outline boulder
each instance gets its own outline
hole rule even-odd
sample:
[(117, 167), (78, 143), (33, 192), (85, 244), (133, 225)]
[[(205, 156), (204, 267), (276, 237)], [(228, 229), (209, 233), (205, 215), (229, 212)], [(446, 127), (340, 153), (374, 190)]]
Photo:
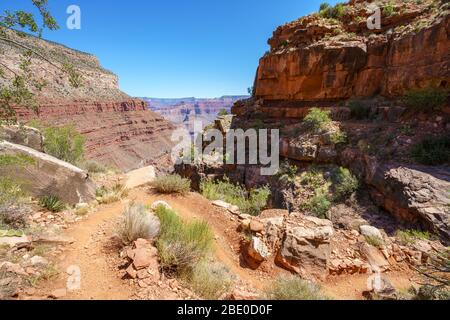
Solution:
[(286, 221), (286, 228), (284, 240), (277, 256), (276, 261), (280, 266), (304, 276), (311, 275), (323, 276), (327, 271), (328, 260), (331, 252), (330, 241), (334, 231), (331, 221), (310, 217), (306, 217), (298, 214), (294, 214)]
[(0, 140), (5, 140), (12, 143), (21, 145), (29, 147), (36, 150), (40, 152), (44, 152), (43, 144), (44, 140), (41, 132), (37, 129), (25, 126), (11, 125), (5, 126), (0, 126)]
[(404, 166), (393, 164), (380, 165), (375, 161), (369, 161), (366, 182), (375, 188), (372, 193), (373, 197), (376, 202), (394, 215), (399, 219), (409, 222), (421, 222), (425, 228), (441, 236), (444, 241), (450, 244), (450, 198), (447, 191), (450, 190), (450, 170), (446, 168), (418, 166)]
[(379, 272), (383, 272), (389, 269), (390, 265), (390, 264), (386, 259), (381, 251), (377, 248), (366, 243), (362, 243), (360, 244), (360, 248), (359, 250), (361, 254), (369, 264), (372, 270), (372, 271)]
[(381, 240), (384, 239), (380, 230), (374, 227), (367, 225), (362, 225), (364, 226), (360, 226), (360, 231), (362, 235), (368, 237), (373, 238), (377, 238)]
[(96, 184), (89, 178), (89, 176), (86, 172), (70, 164), (35, 150), (28, 147), (4, 141), (0, 143), (0, 155), (4, 154), (11, 155), (25, 155), (33, 159), (35, 163), (22, 167), (14, 166), (0, 167), (0, 175), (10, 177), (17, 181), (21, 181), (24, 189), (33, 195), (39, 197), (51, 195), (56, 196), (64, 202), (73, 205), (82, 202), (89, 202), (95, 199)]
[(364, 294), (365, 297), (370, 300), (398, 300), (398, 295), (396, 290), (388, 278), (384, 275), (377, 273), (370, 277), (368, 281), (368, 290)]
[(18, 245), (22, 244), (26, 244), (30, 243), (30, 239), (25, 235), (23, 235), (19, 237), (16, 236), (12, 237), (5, 236), (7, 237), (0, 237), (0, 246), (6, 245), (12, 248)]
[(252, 237), (252, 239), (248, 247), (246, 259), (250, 267), (256, 269), (263, 262), (267, 260), (270, 255), (270, 251), (269, 250), (265, 244), (260, 238), (256, 237)]

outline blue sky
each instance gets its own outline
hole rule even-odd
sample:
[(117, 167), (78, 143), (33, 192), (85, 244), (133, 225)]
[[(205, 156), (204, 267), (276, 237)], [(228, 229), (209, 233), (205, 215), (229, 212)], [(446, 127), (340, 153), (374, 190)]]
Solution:
[[(61, 28), (57, 31), (44, 33), (44, 38), (52, 40), (80, 50), (95, 54), (100, 60), (102, 65), (119, 76), (121, 89), (132, 96), (168, 97), (172, 98), (192, 96), (205, 97), (246, 94), (248, 87), (252, 85), (259, 59), (268, 49), (267, 41), (277, 26), (298, 18), (303, 15), (316, 11), (323, 0), (221, 0), (134, 0), (122, 1), (100, 0), (49, 0), (49, 5)], [(70, 30), (66, 29), (67, 7), (74, 4), (81, 8), (81, 30)], [(0, 10), (29, 9), (31, 0), (9, 0), (0, 2)]]

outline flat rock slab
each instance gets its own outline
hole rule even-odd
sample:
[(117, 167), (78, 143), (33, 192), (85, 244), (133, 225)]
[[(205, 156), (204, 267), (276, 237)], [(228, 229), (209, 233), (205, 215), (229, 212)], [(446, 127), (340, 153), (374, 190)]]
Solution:
[(131, 189), (148, 184), (152, 182), (153, 182), (156, 177), (155, 169), (153, 166), (150, 166), (146, 167), (131, 171), (126, 174), (126, 188)]
[(20, 182), (25, 190), (37, 197), (52, 195), (57, 197), (66, 203), (72, 205), (82, 202), (89, 202), (95, 199), (96, 186), (87, 173), (79, 168), (51, 156), (28, 147), (11, 143), (4, 141), (0, 141), (0, 155), (24, 155), (33, 159), (34, 163), (26, 166), (5, 166), (0, 168), (0, 176), (6, 176)]
[(0, 237), (0, 246), (3, 245), (7, 245), (12, 248), (19, 244), (28, 243), (30, 242), (29, 238), (25, 235), (24, 235), (20, 237)]

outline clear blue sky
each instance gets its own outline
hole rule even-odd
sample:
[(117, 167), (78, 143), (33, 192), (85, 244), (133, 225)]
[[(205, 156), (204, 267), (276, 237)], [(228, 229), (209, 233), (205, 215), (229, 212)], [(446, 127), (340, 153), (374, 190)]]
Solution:
[[(100, 60), (102, 65), (119, 76), (121, 89), (132, 96), (171, 97), (215, 97), (223, 95), (233, 95), (246, 94), (248, 87), (252, 85), (259, 58), (268, 50), (267, 41), (276, 27), (306, 14), (316, 11), (323, 0), (132, 0), (125, 1), (107, 0), (49, 0), (49, 5), (61, 28), (58, 32), (44, 32), (44, 37), (77, 49), (95, 54)], [(82, 17), (82, 30), (68, 30), (66, 26), (66, 8), (72, 4), (78, 5), (81, 9)], [(0, 2), (0, 10), (29, 9), (31, 0), (9, 0)]]

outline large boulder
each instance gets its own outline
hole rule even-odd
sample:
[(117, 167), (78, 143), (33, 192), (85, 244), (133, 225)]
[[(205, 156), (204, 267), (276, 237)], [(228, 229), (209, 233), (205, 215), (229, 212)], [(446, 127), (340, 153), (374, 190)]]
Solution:
[(385, 165), (376, 165), (368, 166), (367, 183), (375, 188), (372, 193), (375, 201), (398, 218), (405, 221), (422, 223), (427, 229), (439, 235), (446, 243), (450, 242), (450, 199), (449, 195), (450, 185), (450, 172), (449, 168), (430, 167), (420, 166), (406, 166), (391, 164)]
[(9, 177), (20, 182), (24, 189), (36, 197), (40, 197), (48, 195), (56, 196), (64, 202), (72, 205), (82, 202), (89, 202), (95, 199), (96, 184), (89, 178), (89, 176), (86, 172), (70, 164), (25, 146), (4, 141), (0, 143), (0, 155), (24, 155), (33, 160), (33, 163), (23, 166), (8, 166), (0, 167), (0, 175)]
[(0, 140), (2, 139), (13, 143), (26, 146), (41, 152), (43, 152), (43, 146), (44, 140), (41, 132), (37, 129), (31, 127), (15, 125), (2, 125), (0, 128)]
[(308, 217), (294, 214), (287, 219), (285, 237), (277, 257), (276, 262), (283, 267), (294, 272), (298, 273), (303, 276), (316, 276), (320, 277), (326, 275), (328, 262), (331, 251), (330, 240), (334, 233), (332, 222), (328, 220), (319, 219), (314, 217)]

